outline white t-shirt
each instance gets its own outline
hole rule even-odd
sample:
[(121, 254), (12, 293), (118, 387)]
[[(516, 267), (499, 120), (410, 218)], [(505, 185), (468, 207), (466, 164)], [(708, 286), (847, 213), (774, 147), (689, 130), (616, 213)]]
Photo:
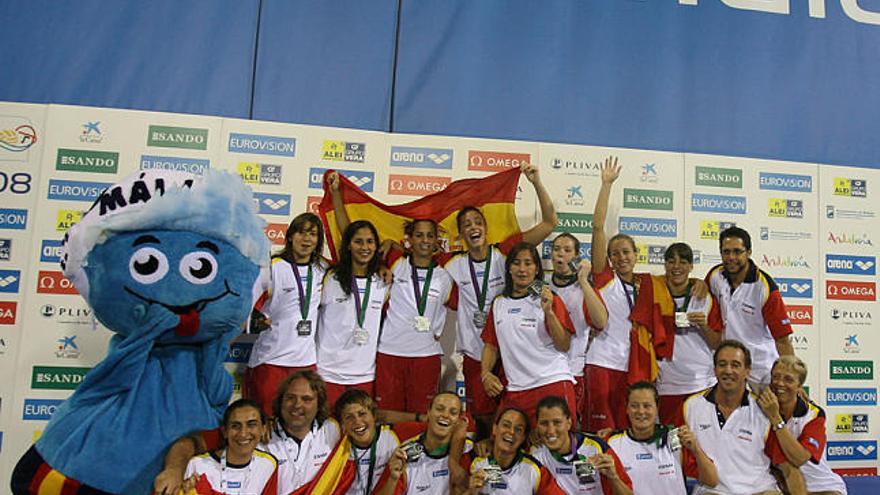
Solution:
[(611, 271), (610, 265), (600, 274), (593, 274), (595, 284), (608, 310), (608, 320), (605, 327), (593, 337), (586, 355), (586, 364), (619, 371), (627, 371), (629, 363), (631, 322), (629, 318), (631, 310), (635, 302), (632, 285), (623, 283), (619, 277)]
[[(710, 387), (714, 386), (717, 381), (714, 373), (713, 354), (699, 328), (695, 326), (690, 326), (685, 328), (676, 328), (676, 333), (674, 339), (673, 356), (671, 360), (659, 360), (659, 374), (656, 385), (660, 395), (673, 395), (692, 394)], [(686, 312), (702, 312), (708, 315), (711, 309), (712, 301), (710, 297), (698, 299), (692, 298), (686, 308), (676, 310)], [(677, 309), (681, 308), (685, 302), (686, 297), (673, 297)]]
[[(317, 337), (317, 371), (325, 381), (337, 384), (356, 384), (374, 381), (376, 354), (383, 307), (389, 288), (378, 275), (373, 275), (370, 282), (370, 292), (364, 316), (363, 328), (368, 334), (365, 344), (356, 342), (355, 332), (358, 325), (355, 293), (347, 296), (334, 276), (334, 271), (329, 271), (325, 277), (319, 321), (319, 331)], [(369, 280), (365, 277), (355, 277), (360, 300), (364, 305), (364, 295)]]
[[(445, 495), (450, 494), (449, 487), (450, 476), (448, 452), (441, 455), (433, 456), (425, 449), (422, 454), (416, 461), (407, 463), (405, 468), (408, 494)], [(466, 440), (463, 452), (463, 459), (468, 457), (473, 448), (473, 444), (470, 440)], [(407, 441), (403, 444), (414, 442), (422, 443), (424, 449), (423, 439), (421, 436)]]
[(299, 443), (292, 437), (277, 423), (271, 432), (269, 442), (265, 449), (278, 460), (278, 495), (286, 495), (311, 481), (319, 471), (339, 441), (341, 433), (338, 423), (333, 418), (328, 418), (323, 423), (313, 422), (312, 428)]
[[(552, 477), (537, 459), (527, 454), (520, 453), (512, 465), (501, 473), (502, 481), (495, 483), (488, 483), (478, 492), (482, 495), (497, 494), (524, 495), (529, 494), (540, 494), (542, 486), (547, 483), (556, 484)], [(478, 457), (471, 463), (470, 474), (475, 473), (491, 463), (488, 458)]]
[(574, 437), (577, 448), (574, 454), (569, 453), (560, 459), (545, 446), (533, 448), (532, 455), (544, 465), (547, 470), (555, 479), (557, 484), (568, 494), (582, 494), (600, 495), (611, 489), (610, 482), (604, 476), (597, 472), (594, 477), (594, 481), (581, 484), (578, 479), (574, 468), (573, 461), (579, 459), (587, 459), (601, 453), (611, 454), (615, 458), (617, 474), (626, 485), (630, 484), (627, 475), (615, 453), (606, 442), (596, 435), (579, 433)]
[[(442, 354), (443, 350), (437, 338), (442, 334), (446, 319), (446, 309), (444, 305), (448, 302), (454, 283), (448, 272), (442, 266), (435, 266), (431, 271), (430, 287), (428, 287), (424, 316), (430, 323), (429, 331), (420, 331), (416, 329), (415, 319), (419, 315), (412, 276), (412, 265), (410, 256), (400, 256), (392, 266), (394, 281), (391, 288), (387, 313), (378, 347), (378, 352), (395, 356), (410, 357), (422, 357)], [(420, 300), (424, 291), (424, 284), (429, 270), (425, 268), (417, 268), (418, 289)]]
[[(316, 360), (315, 336), (317, 332), (318, 315), (326, 266), (322, 263), (296, 265), (276, 256), (272, 261), (267, 299), (262, 309), (263, 313), (271, 319), (271, 327), (258, 335), (250, 356), (248, 366), (252, 368), (264, 364), (292, 367), (302, 367), (314, 365)], [(297, 326), (302, 319), (299, 287), (305, 299), (308, 295), (307, 320), (311, 322), (310, 335), (298, 335)], [(299, 275), (300, 285), (296, 283), (296, 271)], [(311, 268), (311, 280), (309, 281), (309, 268)], [(309, 295), (309, 282), (311, 282), (311, 292)]]
[(684, 447), (674, 452), (666, 445), (660, 446), (656, 437), (646, 441), (635, 440), (627, 431), (616, 434), (609, 438), (608, 443), (614, 449), (624, 468), (632, 480), (634, 493), (648, 495), (686, 495), (685, 478), (682, 465), (682, 455)]
[(558, 285), (551, 274), (549, 278), (552, 290), (563, 300), (570, 316), (575, 332), (571, 337), (568, 355), (569, 367), (574, 377), (583, 377), (587, 350), (592, 324), (585, 304), (583, 291), (576, 279), (564, 285)]
[[(484, 342), (490, 343), (499, 349), (508, 385), (507, 389), (513, 392), (527, 390), (565, 380), (575, 383), (570, 370), (566, 353), (557, 350), (549, 333), (540, 299), (528, 295), (516, 298), (501, 295), (494, 299), (487, 323), (482, 335)], [(562, 298), (554, 295), (553, 310), (565, 330), (569, 332), (574, 331)]]
[(277, 481), (277, 462), (271, 454), (259, 450), (255, 450), (250, 461), (244, 465), (228, 464), (223, 456), (219, 456), (214, 452), (202, 454), (191, 458), (187, 466), (184, 476), (185, 480), (194, 475), (199, 476), (201, 482), (207, 482), (214, 491), (230, 495), (274, 495), (278, 494)]
[(820, 407), (810, 402), (805, 402), (799, 397), (792, 416), (787, 422), (785, 426), (798, 441), (803, 446), (810, 452), (811, 457), (799, 468), (804, 478), (808, 492), (823, 492), (827, 491), (836, 492), (847, 495), (846, 485), (839, 475), (833, 472), (828, 464), (825, 437), (825, 413)]
[(382, 425), (380, 429), (379, 437), (376, 444), (375, 457), (373, 464), (373, 475), (369, 482), (369, 491), (366, 483), (369, 477), (371, 448), (363, 449), (353, 446), (350, 458), (356, 461), (357, 473), (354, 481), (346, 493), (350, 495), (362, 495), (373, 490), (381, 477), (394, 451), (399, 445), (398, 436), (386, 425)]

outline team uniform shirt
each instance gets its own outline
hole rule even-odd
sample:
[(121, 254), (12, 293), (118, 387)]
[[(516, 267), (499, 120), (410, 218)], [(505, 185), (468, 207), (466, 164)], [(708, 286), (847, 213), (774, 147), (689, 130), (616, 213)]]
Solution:
[[(478, 493), (482, 495), (499, 494), (523, 495), (528, 494), (536, 494), (547, 495), (564, 493), (548, 470), (535, 458), (527, 454), (519, 453), (513, 463), (508, 469), (502, 470), (500, 482), (485, 484)], [(472, 475), (495, 461), (489, 458), (477, 457), (471, 464), (470, 471)]]
[[(375, 374), (375, 360), (383, 307), (388, 291), (388, 287), (377, 274), (372, 276), (370, 294), (365, 313), (363, 328), (369, 334), (365, 344), (358, 344), (355, 339), (355, 330), (358, 326), (355, 294), (346, 295), (331, 271), (326, 274), (324, 283), (317, 340), (317, 367), (319, 375), (326, 381), (337, 384), (350, 385), (373, 381)], [(354, 277), (362, 305), (367, 283), (367, 277)]]
[(278, 495), (286, 495), (311, 481), (320, 469), (341, 438), (340, 427), (334, 419), (329, 418), (321, 423), (314, 421), (311, 429), (302, 440), (298, 441), (292, 437), (277, 423), (270, 433), (269, 443), (264, 448), (278, 460)]
[(255, 450), (250, 461), (243, 465), (228, 464), (225, 459), (213, 452), (193, 457), (189, 462), (185, 471), (184, 480), (194, 475), (199, 476), (199, 489), (207, 482), (215, 494), (238, 495), (274, 495), (278, 494), (277, 479), (277, 462), (271, 454), (259, 450)]
[(722, 265), (718, 265), (711, 269), (706, 278), (707, 284), (719, 303), (724, 323), (723, 339), (734, 339), (740, 341), (751, 350), (752, 366), (749, 378), (754, 383), (769, 383), (769, 375), (772, 365), (778, 357), (775, 339), (791, 334), (792, 328), (781, 296), (775, 283), (771, 277), (749, 260), (748, 272), (744, 282), (734, 290), (730, 284), (728, 276)]
[(377, 485), (394, 451), (399, 445), (398, 437), (386, 424), (379, 428), (379, 434), (376, 444), (372, 477), (370, 477), (371, 447), (364, 449), (352, 445), (352, 450), (350, 458), (356, 462), (357, 472), (354, 480), (346, 493), (350, 495), (361, 495), (371, 492)]
[[(477, 262), (472, 260), (467, 252), (455, 252), (443, 265), (458, 286), (457, 335), (457, 348), (459, 352), (477, 361), (481, 361), (483, 343), (481, 339), (482, 329), (475, 326), (473, 316), (479, 309), (477, 292), (483, 287), (484, 276), (488, 259), (491, 258), (487, 283), (485, 303), (483, 311), (488, 312), (493, 299), (503, 291), (505, 270), (505, 247), (510, 243), (506, 240), (503, 245), (490, 245), (489, 254), (486, 260)], [(470, 269), (472, 262), (478, 287), (474, 287)], [(511, 239), (519, 239), (518, 235)]]
[[(446, 309), (444, 305), (448, 303), (454, 284), (451, 275), (441, 266), (434, 266), (431, 274), (430, 287), (428, 287), (424, 316), (430, 323), (429, 331), (420, 331), (416, 329), (415, 320), (419, 314), (412, 277), (411, 257), (399, 255), (393, 263), (391, 270), (395, 279), (391, 289), (386, 318), (383, 324), (381, 337), (378, 347), (379, 353), (404, 357), (423, 357), (443, 354), (443, 350), (437, 338), (442, 334), (446, 318)], [(422, 297), (428, 268), (417, 268), (419, 298)]]
[(799, 396), (792, 417), (788, 419), (785, 426), (798, 441), (810, 453), (811, 458), (800, 467), (808, 492), (837, 492), (845, 495), (847, 491), (846, 486), (841, 477), (832, 471), (827, 463), (825, 446), (826, 442), (825, 413), (820, 407), (813, 403), (805, 401)]
[(632, 437), (628, 430), (614, 435), (608, 439), (608, 443), (614, 450), (619, 458), (622, 465), (632, 480), (634, 492), (640, 495), (686, 495), (686, 489), (682, 458), (685, 449), (683, 445), (678, 451), (671, 451), (665, 440), (667, 431), (665, 428), (649, 440), (637, 440)]
[[(540, 298), (527, 295), (517, 298), (499, 296), (493, 301), (487, 322), (482, 334), (483, 341), (499, 349), (508, 383), (507, 390), (514, 392), (528, 390), (560, 381), (575, 382), (570, 370), (566, 353), (557, 350), (552, 340)], [(573, 332), (573, 326), (562, 299), (554, 295), (552, 309), (565, 331)]]
[(628, 371), (630, 348), (630, 331), (633, 323), (628, 319), (635, 302), (635, 287), (631, 284), (623, 282), (611, 269), (610, 265), (606, 265), (602, 273), (593, 273), (593, 281), (608, 310), (608, 318), (605, 328), (593, 337), (586, 355), (586, 364), (598, 366), (612, 370), (623, 371)]
[[(272, 260), (267, 298), (261, 311), (271, 319), (271, 327), (259, 334), (250, 354), (248, 366), (252, 368), (265, 364), (292, 367), (302, 367), (314, 365), (316, 361), (315, 338), (324, 277), (327, 269), (325, 263), (293, 264), (277, 256)], [(306, 319), (311, 322), (311, 330), (309, 335), (300, 335), (296, 328), (302, 319), (299, 287), (302, 287), (303, 298), (309, 295)], [(310, 295), (308, 275), (310, 266), (312, 273)], [(296, 280), (298, 272), (300, 285)]]
[[(717, 381), (714, 373), (713, 352), (709, 347), (699, 327), (690, 326), (682, 328), (675, 327), (673, 355), (671, 360), (666, 359), (657, 361), (660, 370), (656, 385), (660, 395), (676, 395), (691, 394), (713, 386)], [(698, 299), (692, 298), (684, 309), (686, 297), (673, 297), (677, 312), (701, 312), (707, 314), (711, 331), (720, 331), (718, 308), (711, 297)]]
[[(406, 493), (415, 494), (438, 495), (448, 495), (450, 486), (449, 460), (448, 451), (433, 456), (424, 446), (424, 434), (405, 441), (403, 445), (414, 443), (420, 443), (424, 449), (422, 454), (416, 461), (406, 463), (405, 467), (406, 481)], [(469, 468), (473, 444), (470, 440), (466, 440), (461, 459), (464, 469)]]
[(630, 478), (613, 448), (597, 435), (576, 433), (573, 444), (577, 446), (576, 452), (561, 456), (552, 452), (545, 446), (533, 448), (532, 455), (541, 462), (553, 476), (560, 487), (568, 494), (589, 494), (593, 495), (604, 494), (610, 495), (612, 491), (611, 482), (597, 471), (593, 482), (580, 483), (575, 472), (573, 461), (583, 459), (587, 459), (601, 453), (609, 454), (614, 458), (615, 466), (618, 476), (624, 484), (631, 488), (632, 484)]
[(562, 299), (566, 307), (575, 331), (571, 337), (568, 355), (569, 366), (573, 376), (578, 377), (583, 376), (587, 349), (590, 333), (593, 326), (584, 299), (583, 291), (576, 278), (564, 285), (558, 285), (551, 274), (549, 282), (554, 293)]
[[(786, 460), (774, 436), (770, 436), (770, 422), (759, 407), (753, 394), (746, 392), (739, 407), (725, 420), (716, 406), (715, 397), (716, 387), (691, 396), (684, 404), (685, 421), (691, 431), (695, 433), (698, 443), (709, 458), (713, 460), (717, 469), (720, 484), (712, 488), (698, 484), (692, 493), (696, 495), (707, 493), (715, 493), (727, 495), (747, 494), (776, 489), (776, 481), (769, 472), (770, 464), (779, 465)], [(685, 468), (688, 475), (695, 475), (695, 460)]]

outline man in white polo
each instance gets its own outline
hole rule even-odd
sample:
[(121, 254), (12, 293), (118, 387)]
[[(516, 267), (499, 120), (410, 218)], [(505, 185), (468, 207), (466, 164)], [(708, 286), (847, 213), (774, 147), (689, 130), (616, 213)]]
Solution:
[[(745, 494), (780, 494), (776, 480), (770, 472), (771, 464), (779, 467), (787, 481), (797, 486), (804, 486), (798, 471), (789, 466), (775, 436), (770, 436), (770, 422), (746, 386), (746, 380), (751, 369), (751, 356), (749, 351), (741, 342), (733, 340), (723, 340), (716, 350), (713, 358), (715, 374), (718, 382), (714, 387), (693, 395), (684, 403), (684, 417), (687, 425), (696, 435), (707, 456), (713, 460), (717, 469), (719, 480), (718, 485), (712, 488), (698, 484), (693, 493), (697, 495), (710, 494), (736, 495)], [(689, 466), (685, 468), (691, 475), (695, 475), (695, 466)]]

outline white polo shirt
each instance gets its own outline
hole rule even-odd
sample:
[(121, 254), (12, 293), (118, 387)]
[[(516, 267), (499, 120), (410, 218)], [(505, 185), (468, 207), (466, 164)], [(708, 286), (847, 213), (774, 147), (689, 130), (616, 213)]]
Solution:
[(610, 492), (611, 484), (605, 477), (599, 473), (594, 477), (595, 481), (581, 485), (574, 470), (573, 461), (581, 458), (586, 459), (601, 453), (609, 454), (614, 458), (616, 471), (622, 482), (632, 488), (631, 481), (614, 450), (601, 438), (593, 434), (576, 433), (574, 442), (577, 446), (575, 454), (570, 453), (561, 457), (553, 454), (545, 445), (532, 449), (532, 455), (541, 462), (553, 476), (560, 487), (568, 494), (583, 494), (598, 495)]
[(373, 462), (373, 476), (369, 480), (369, 486), (367, 485), (369, 476), (371, 456), (371, 448), (362, 449), (352, 445), (352, 451), (349, 458), (356, 462), (357, 474), (346, 494), (351, 495), (361, 495), (371, 492), (377, 485), (394, 451), (399, 445), (398, 436), (386, 425), (382, 425), (380, 429), (375, 451), (375, 458)]
[(804, 448), (810, 452), (811, 458), (800, 467), (808, 492), (814, 492), (835, 491), (845, 495), (847, 491), (846, 486), (841, 477), (832, 471), (827, 462), (825, 445), (826, 445), (825, 413), (820, 407), (811, 402), (807, 402), (799, 397), (792, 416), (787, 422), (785, 426)]
[[(368, 333), (368, 338), (365, 344), (356, 343), (354, 333), (357, 326), (357, 313), (354, 294), (348, 295), (343, 292), (331, 269), (325, 276), (317, 339), (317, 371), (326, 382), (349, 385), (373, 381), (375, 376), (375, 363), (383, 306), (387, 297), (388, 287), (377, 274), (372, 276), (370, 295), (366, 308), (363, 327)], [(366, 277), (355, 277), (361, 303), (363, 302), (367, 281)]]
[[(412, 265), (410, 256), (400, 256), (399, 251), (391, 269), (394, 279), (390, 292), (389, 303), (378, 347), (379, 353), (405, 357), (419, 357), (440, 355), (444, 352), (437, 338), (442, 334), (446, 319), (446, 308), (454, 283), (448, 272), (441, 266), (435, 266), (431, 272), (430, 286), (428, 288), (424, 316), (430, 321), (430, 328), (428, 332), (417, 331), (414, 319), (419, 315), (412, 275)], [(423, 296), (426, 277), (429, 270), (425, 268), (416, 268), (419, 298)]]
[[(519, 453), (511, 466), (507, 469), (503, 470), (501, 475), (502, 481), (495, 483), (488, 483), (478, 492), (482, 495), (507, 494), (514, 495), (537, 494), (546, 493), (545, 490), (559, 489), (553, 477), (541, 464), (538, 460), (527, 454)], [(473, 474), (491, 463), (489, 458), (477, 457), (471, 464), (470, 473)]]
[(629, 366), (630, 344), (630, 331), (633, 323), (628, 319), (635, 304), (634, 286), (623, 282), (611, 269), (610, 265), (606, 265), (602, 273), (593, 273), (593, 281), (608, 309), (608, 319), (605, 327), (594, 336), (586, 353), (586, 364), (619, 371), (627, 371)]
[[(716, 493), (726, 495), (748, 494), (776, 489), (776, 481), (769, 471), (772, 462), (777, 465), (784, 461), (781, 450), (772, 448), (776, 437), (768, 438), (770, 427), (769, 421), (759, 407), (753, 394), (746, 392), (739, 407), (720, 425), (723, 418), (716, 407), (715, 398), (716, 387), (693, 395), (684, 403), (684, 417), (689, 429), (695, 433), (699, 444), (708, 457), (715, 462), (719, 478), (719, 484), (712, 488), (698, 484), (692, 494)], [(768, 454), (774, 455), (772, 461)]]
[(719, 304), (724, 324), (723, 338), (738, 340), (747, 346), (751, 351), (752, 365), (749, 380), (755, 383), (769, 384), (769, 376), (772, 365), (779, 356), (774, 340), (792, 333), (792, 328), (781, 296), (775, 283), (771, 277), (749, 260), (748, 272), (744, 282), (734, 290), (731, 286), (726, 272), (721, 265), (714, 266), (706, 276), (706, 282)]
[[(504, 369), (508, 382), (507, 390), (514, 392), (527, 390), (561, 381), (574, 382), (566, 354), (555, 347), (546, 322), (540, 299), (529, 295), (514, 298), (501, 295), (495, 298), (492, 304), (487, 323), (482, 334), (483, 341), (492, 345), (499, 349)], [(566, 331), (573, 332), (572, 324), (562, 299), (554, 294), (552, 306), (554, 313)]]
[[(263, 313), (271, 319), (271, 327), (259, 334), (253, 346), (248, 364), (251, 368), (264, 364), (291, 367), (304, 367), (314, 365), (316, 360), (315, 336), (317, 332), (318, 312), (321, 300), (324, 276), (327, 269), (325, 263), (303, 264), (293, 264), (279, 257), (274, 257), (272, 261), (267, 299), (262, 309)], [(304, 298), (309, 295), (307, 303), (307, 318), (311, 323), (311, 335), (298, 335), (297, 325), (302, 319), (300, 300), (300, 286)], [(312, 270), (310, 295), (308, 275), (310, 266)], [(300, 279), (299, 286), (296, 281), (297, 271)]]
[[(656, 385), (660, 395), (675, 395), (692, 394), (710, 387), (714, 386), (717, 381), (714, 373), (713, 354), (702, 334), (702, 330), (694, 325), (683, 328), (675, 327), (675, 333), (672, 359), (658, 360), (659, 374)], [(713, 304), (712, 296), (699, 299), (693, 298), (689, 301), (687, 307), (683, 308), (686, 297), (673, 297), (674, 302), (678, 311), (691, 312), (701, 312), (707, 314), (710, 328), (717, 319), (717, 304)], [(715, 324), (718, 328), (709, 331), (721, 331), (720, 325)]]
[(584, 299), (584, 293), (576, 278), (563, 285), (557, 284), (551, 273), (549, 280), (553, 292), (563, 300), (575, 330), (571, 337), (568, 355), (569, 367), (574, 377), (583, 377), (587, 350), (592, 324)]
[[(406, 481), (406, 493), (415, 494), (438, 495), (446, 495), (450, 493), (449, 486), (450, 476), (448, 451), (438, 455), (431, 455), (425, 448), (423, 453), (416, 461), (406, 463), (405, 467)], [(462, 461), (469, 459), (473, 448), (473, 443), (466, 439), (462, 456)], [(411, 443), (420, 443), (424, 449), (424, 435), (420, 435), (401, 443), (405, 445)], [(469, 466), (463, 466), (465, 470)]]
[(207, 453), (196, 456), (190, 459), (183, 478), (187, 479), (194, 475), (198, 476), (202, 483), (207, 482), (214, 491), (227, 494), (272, 495), (278, 494), (277, 479), (277, 462), (271, 454), (259, 450), (255, 450), (249, 463), (242, 465), (229, 464), (214, 452)]
[(646, 495), (686, 495), (686, 489), (682, 458), (684, 447), (675, 452), (671, 450), (665, 441), (668, 431), (663, 427), (655, 436), (648, 440), (637, 440), (633, 438), (628, 430), (614, 435), (608, 439), (608, 443), (617, 454), (624, 468), (632, 480), (634, 492)]
[(264, 448), (278, 460), (278, 495), (286, 495), (311, 481), (320, 470), (325, 461), (336, 446), (341, 437), (340, 427), (334, 419), (328, 418), (320, 424), (314, 420), (311, 429), (302, 440), (298, 442), (292, 437), (277, 423), (270, 433), (269, 443)]

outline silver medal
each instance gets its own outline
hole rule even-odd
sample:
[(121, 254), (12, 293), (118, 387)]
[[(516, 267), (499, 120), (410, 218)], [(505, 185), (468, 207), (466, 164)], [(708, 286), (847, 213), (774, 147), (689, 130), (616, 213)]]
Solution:
[(359, 345), (366, 345), (369, 340), (369, 333), (365, 329), (361, 328), (356, 328), (354, 331), (354, 342)]
[(311, 333), (311, 320), (302, 320), (297, 323), (296, 328), (297, 334), (300, 336), (309, 336)]
[(418, 315), (420, 316), (415, 316), (413, 324), (416, 331), (421, 332), (430, 332), (430, 321), (427, 317)]
[(475, 311), (473, 315), (472, 320), (474, 324), (477, 329), (481, 329), (485, 326), (487, 319), (487, 313), (483, 311)]

